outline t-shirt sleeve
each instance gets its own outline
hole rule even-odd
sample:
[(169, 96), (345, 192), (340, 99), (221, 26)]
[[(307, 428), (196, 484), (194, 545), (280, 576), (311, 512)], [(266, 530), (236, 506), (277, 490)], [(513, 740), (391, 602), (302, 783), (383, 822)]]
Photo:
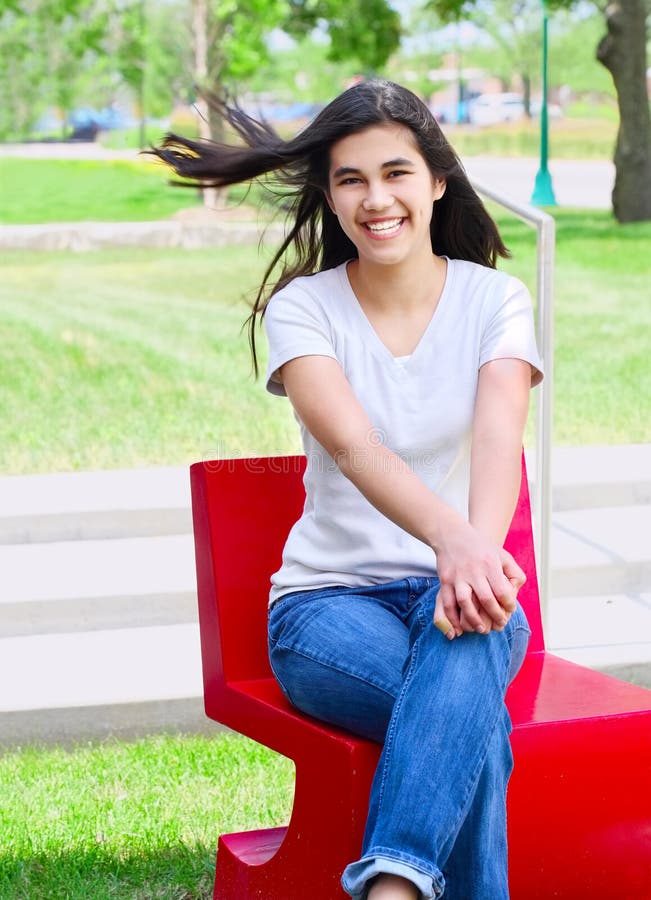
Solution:
[(290, 360), (301, 356), (318, 355), (336, 358), (330, 326), (321, 308), (311, 293), (296, 283), (291, 283), (270, 299), (265, 313), (264, 320), (269, 350), (266, 387), (270, 393), (282, 396), (286, 395), (278, 370), (282, 365)]
[(481, 341), (479, 367), (494, 359), (507, 358), (516, 358), (529, 362), (532, 368), (532, 387), (538, 384), (543, 378), (543, 367), (536, 343), (531, 296), (525, 285), (513, 276), (507, 280), (506, 291), (501, 294), (497, 307), (493, 312), (484, 330)]

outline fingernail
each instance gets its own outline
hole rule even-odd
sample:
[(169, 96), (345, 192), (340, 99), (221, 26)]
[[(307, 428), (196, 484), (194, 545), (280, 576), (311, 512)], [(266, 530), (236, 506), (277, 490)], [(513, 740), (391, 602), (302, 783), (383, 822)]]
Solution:
[(477, 625), (476, 631), (479, 633), (484, 633), (485, 630), (483, 625), (479, 625), (478, 627)]

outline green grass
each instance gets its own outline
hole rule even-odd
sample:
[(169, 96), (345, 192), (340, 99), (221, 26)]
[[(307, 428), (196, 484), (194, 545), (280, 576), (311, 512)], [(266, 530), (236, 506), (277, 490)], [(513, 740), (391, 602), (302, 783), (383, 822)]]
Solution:
[[(538, 120), (531, 120), (479, 128), (452, 126), (442, 126), (446, 135), (461, 156), (538, 157), (540, 149), (540, 124)], [(583, 159), (612, 160), (617, 132), (617, 119), (604, 118), (597, 119), (571, 119), (551, 120), (549, 128), (549, 159)]]
[(0, 211), (0, 224), (36, 224), (54, 222), (89, 221), (145, 221), (166, 218), (182, 208), (199, 204), (199, 196), (196, 190), (183, 188), (173, 189), (168, 186), (170, 176), (166, 167), (146, 159), (105, 161), (82, 160), (28, 159), (0, 157), (0, 183), (2, 187), (2, 200)]
[(293, 798), (293, 767), (291, 762), (238, 735), (220, 733), (211, 738), (192, 736), (157, 736), (131, 743), (113, 743), (53, 749), (26, 748), (0, 756), (0, 892), (2, 900), (175, 900), (207, 900), (212, 897), (216, 841), (221, 833), (287, 823)]
[[(183, 465), (204, 457), (296, 452), (299, 438), (287, 402), (271, 396), (251, 376), (246, 335), (240, 330), (263, 266), (255, 248), (231, 247), (198, 251), (116, 250), (85, 254), (6, 254), (0, 286), (0, 377), (3, 411), (0, 421), (0, 465), (5, 473), (79, 470), (166, 464)], [(557, 210), (555, 443), (569, 445), (651, 442), (651, 389), (647, 343), (651, 314), (648, 300), (650, 223), (619, 227), (607, 213)], [(506, 266), (533, 287), (535, 283), (535, 233), (515, 220), (502, 216), (504, 236), (515, 256)]]
[(6, 254), (0, 291), (0, 373), (4, 413), (0, 418), (0, 467), (6, 472), (91, 469), (158, 464), (184, 464), (200, 458), (290, 451), (298, 446), (287, 403), (269, 395), (252, 379), (246, 339), (241, 327), (249, 309), (242, 295), (251, 293), (263, 268), (255, 249), (230, 247), (221, 250), (191, 251), (122, 250), (83, 254)]
[[(651, 369), (649, 365), (648, 336), (651, 325), (651, 307), (649, 303), (651, 222), (623, 226), (616, 224), (609, 213), (578, 210), (554, 210), (557, 232), (555, 292), (555, 326), (554, 443), (568, 445), (635, 443), (651, 441)], [(534, 292), (535, 277), (531, 261), (535, 253), (535, 233), (531, 230), (524, 236), (520, 222), (499, 215), (505, 241), (515, 252), (515, 259), (503, 266), (523, 278)], [(530, 249), (528, 254), (521, 242), (523, 238)]]

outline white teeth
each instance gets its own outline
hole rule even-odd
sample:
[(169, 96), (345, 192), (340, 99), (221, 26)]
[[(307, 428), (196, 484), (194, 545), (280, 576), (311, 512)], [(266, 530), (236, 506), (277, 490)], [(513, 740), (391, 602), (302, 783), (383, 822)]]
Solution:
[(366, 227), (371, 231), (375, 233), (381, 233), (394, 230), (399, 227), (402, 222), (402, 218), (396, 218), (396, 219), (373, 223), (369, 222), (365, 223)]

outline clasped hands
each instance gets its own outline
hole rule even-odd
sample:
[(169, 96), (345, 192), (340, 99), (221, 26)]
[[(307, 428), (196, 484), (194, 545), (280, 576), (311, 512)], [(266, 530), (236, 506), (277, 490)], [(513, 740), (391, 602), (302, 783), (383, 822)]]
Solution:
[(469, 632), (487, 634), (491, 631), (502, 631), (516, 607), (517, 593), (526, 580), (525, 574), (508, 551), (494, 544), (467, 522), (447, 535), (436, 549), (440, 588), (436, 601), (434, 615), (434, 625), (450, 640)]

